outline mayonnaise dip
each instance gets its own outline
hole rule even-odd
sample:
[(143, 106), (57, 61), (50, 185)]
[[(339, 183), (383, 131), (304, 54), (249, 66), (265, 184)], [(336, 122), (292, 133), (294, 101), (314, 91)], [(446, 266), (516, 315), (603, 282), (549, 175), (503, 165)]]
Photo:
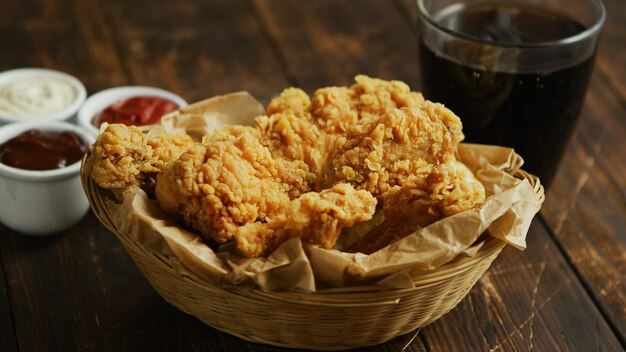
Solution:
[(40, 117), (61, 111), (71, 105), (76, 99), (77, 93), (74, 87), (69, 83), (61, 79), (50, 77), (30, 77), (13, 80), (0, 85), (0, 115), (5, 115), (27, 119), (29, 118)]

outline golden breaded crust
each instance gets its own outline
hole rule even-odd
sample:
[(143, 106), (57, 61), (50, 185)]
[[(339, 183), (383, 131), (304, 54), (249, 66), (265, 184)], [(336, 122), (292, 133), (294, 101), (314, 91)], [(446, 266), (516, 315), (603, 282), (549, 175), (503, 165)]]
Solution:
[(483, 186), (465, 165), (455, 160), (434, 167), (431, 172), (417, 176), (411, 178), (401, 186), (391, 187), (381, 198), (384, 222), (372, 230), (351, 246), (348, 251), (355, 252), (372, 253), (395, 241), (400, 239), (420, 228), (425, 227), (443, 218), (481, 205), (485, 199), (485, 190)]
[(91, 177), (102, 187), (108, 189), (119, 189), (128, 187), (132, 185), (141, 186), (145, 180), (147, 174), (159, 173), (169, 161), (176, 158), (194, 142), (188, 135), (165, 135), (154, 138), (147, 138), (141, 130), (135, 126), (128, 126), (121, 124), (110, 124), (98, 137), (92, 148), (92, 152), (87, 163)]
[(337, 182), (350, 182), (358, 188), (367, 190), (378, 197), (395, 185), (401, 185), (411, 177), (431, 172), (434, 166), (453, 159), (456, 148), (462, 137), (460, 119), (450, 111), (439, 104), (425, 102), (419, 107), (394, 109), (382, 115), (371, 115), (349, 129), (343, 137), (338, 138), (328, 158), (327, 168), (322, 176), (324, 185), (331, 185)]
[(277, 97), (271, 100), (266, 109), (269, 115), (276, 113), (290, 113), (298, 115), (304, 115), (308, 110), (311, 103), (309, 96), (301, 89), (292, 87), (286, 89)]
[(232, 238), (238, 226), (257, 221), (262, 221), (267, 217), (283, 210), (290, 201), (290, 194), (298, 195), (308, 191), (307, 174), (303, 164), (274, 159), (268, 149), (261, 145), (256, 137), (245, 132), (237, 136), (233, 135), (211, 140), (189, 149), (176, 160), (171, 162), (157, 178), (156, 194), (160, 207), (172, 216), (182, 219), (187, 226), (199, 231), (204, 237), (222, 243)]
[(309, 192), (290, 202), (285, 211), (263, 223), (259, 222), (250, 223), (238, 228), (235, 238), (238, 250), (244, 255), (252, 257), (267, 255), (288, 239), (299, 236), (303, 241), (315, 244), (319, 244), (324, 248), (328, 249), (332, 248), (343, 228), (371, 219), (375, 211), (377, 201), (369, 192), (356, 190), (349, 184), (338, 184), (331, 188), (318, 192)]

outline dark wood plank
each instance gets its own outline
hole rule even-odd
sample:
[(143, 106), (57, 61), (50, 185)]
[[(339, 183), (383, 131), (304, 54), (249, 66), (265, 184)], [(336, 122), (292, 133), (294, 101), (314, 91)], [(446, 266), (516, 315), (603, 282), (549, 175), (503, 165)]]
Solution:
[(393, 0), (405, 18), (411, 25), (414, 29), (415, 33), (419, 33), (418, 26), (418, 18), (419, 14), (417, 8), (417, 0)]
[(626, 36), (626, 9), (622, 1), (604, 1), (607, 9), (607, 21), (603, 31), (596, 63), (595, 73), (577, 131), (558, 175), (560, 187), (551, 192), (542, 213), (554, 231), (556, 237), (614, 328), (621, 335), (622, 343), (626, 343), (626, 238), (626, 166), (624, 156), (626, 152), (626, 122), (623, 118), (626, 114), (626, 77), (623, 66), (626, 55), (624, 40)]
[(626, 47), (624, 43), (626, 39), (626, 7), (623, 1), (619, 0), (603, 0), (607, 11), (607, 18), (601, 37), (599, 48), (599, 53), (596, 63), (596, 69), (602, 72), (607, 78), (607, 84), (617, 91), (623, 102), (626, 102), (626, 72), (624, 69), (624, 62), (626, 62)]
[(181, 344), (209, 350), (220, 350), (220, 343), (216, 332), (194, 318), (179, 311), (165, 302), (153, 290), (128, 256), (115, 236), (100, 226), (95, 216), (89, 214), (82, 222), (65, 232), (49, 238), (30, 238), (3, 228), (2, 252), (12, 294), (12, 306), (15, 312), (15, 323), (20, 349), (27, 351), (48, 350), (51, 344), (57, 349), (66, 351), (85, 350), (142, 350), (149, 346), (153, 350), (158, 347), (168, 350), (178, 349)]
[(244, 0), (232, 1), (208, 1), (160, 2), (157, 7), (150, 0), (103, 2), (101, 6), (107, 6), (111, 16), (109, 22), (115, 27), (116, 41), (129, 72), (131, 83), (162, 87), (177, 92), (191, 103), (215, 95), (241, 90), (247, 90), (260, 99), (266, 101), (279, 89), (288, 85), (277, 60), (250, 8)]
[[(63, 71), (77, 76), (85, 85), (89, 93), (108, 86), (125, 84), (116, 55), (110, 44), (109, 33), (103, 22), (98, 9), (90, 0), (78, 2), (61, 0), (56, 2), (35, 1), (26, 6), (20, 3), (7, 4), (0, 15), (0, 42), (4, 45), (0, 59), (0, 70), (23, 67), (44, 67)], [(74, 16), (67, 15), (73, 12)]]
[[(17, 344), (15, 330), (13, 320), (13, 311), (10, 303), (8, 287), (8, 283), (4, 274), (4, 270), (2, 266), (2, 257), (0, 254), (0, 346), (3, 346), (3, 349), (7, 351), (13, 351), (17, 350)], [(0, 236), (4, 235), (4, 230), (0, 227)]]
[(614, 351), (621, 350), (621, 345), (569, 267), (540, 221), (536, 219), (530, 229), (528, 237), (528, 248), (522, 252), (508, 246), (468, 295), (455, 309), (433, 324), (424, 328), (420, 334), (431, 350), (452, 351)]
[[(63, 11), (70, 11), (75, 14), (74, 19), (81, 34), (80, 38), (70, 42), (71, 47), (63, 48), (63, 52), (67, 52), (85, 58), (73, 65), (75, 69), (80, 68), (78, 75), (85, 85), (89, 95), (105, 88), (130, 84), (126, 68), (115, 44), (115, 26), (112, 26), (105, 12), (105, 8), (96, 0), (86, 0), (84, 1), (71, 1)], [(86, 50), (76, 50), (75, 45), (84, 45)], [(62, 12), (63, 17), (67, 17), (67, 13)]]
[[(106, 51), (94, 53), (88, 43), (97, 43), (99, 37), (104, 35), (107, 30), (96, 30), (97, 23), (90, 23), (97, 15), (97, 11), (84, 11), (83, 2), (75, 6), (74, 1), (60, 1), (55, 3), (49, 2), (32, 2), (27, 4), (15, 2), (3, 4), (3, 10), (0, 14), (0, 42), (3, 48), (0, 58), (0, 70), (24, 67), (44, 67), (63, 71), (77, 76), (92, 91), (100, 87), (122, 83), (119, 75), (106, 70)], [(30, 284), (39, 279), (38, 275), (24, 277), (12, 270), (4, 271), (5, 266), (11, 268), (17, 263), (28, 262), (15, 252), (8, 239), (15, 234), (0, 224), (0, 255), (3, 265), (0, 275), (2, 286), (0, 294), (0, 345), (4, 351), (16, 350), (33, 341), (32, 331), (20, 330), (21, 324), (25, 319), (41, 320), (45, 316), (33, 316), (29, 307), (21, 307), (17, 304), (25, 292), (33, 293), (36, 288)], [(56, 338), (40, 340), (42, 349), (46, 349)], [(54, 305), (57, 296), (46, 294), (39, 298), (44, 301), (51, 299)], [(82, 15), (67, 17), (68, 11), (74, 11)], [(34, 270), (44, 265), (40, 262), (32, 264)], [(71, 339), (71, 329), (67, 329), (65, 337)], [(51, 282), (49, 287), (54, 288), (55, 284)], [(17, 332), (12, 327), (15, 323)], [(103, 71), (102, 75), (94, 74)], [(116, 65), (114, 61), (110, 66)], [(89, 31), (90, 25), (93, 30)], [(50, 321), (55, 324), (55, 320)]]
[[(429, 350), (427, 346), (422, 343), (418, 337), (419, 331), (415, 331), (395, 338), (383, 344), (375, 346), (350, 349), (351, 352), (395, 352), (399, 351), (408, 352), (424, 352)], [(255, 351), (256, 352), (283, 352), (306, 351), (299, 349), (281, 348), (273, 346), (245, 342), (231, 335), (225, 334), (221, 335), (223, 346), (223, 352)]]
[(626, 251), (626, 178), (626, 164), (623, 159), (626, 154), (626, 122), (621, 118), (626, 112), (619, 100), (608, 87), (602, 74), (597, 74), (593, 79), (584, 110), (575, 135), (561, 166), (554, 187), (549, 193), (542, 213), (560, 244), (604, 312), (622, 337), (626, 336)]
[(412, 30), (398, 13), (393, 3), (371, 0), (361, 1), (357, 4), (351, 1), (277, 1), (253, 0), (253, 3), (286, 65), (291, 83), (309, 92), (319, 87), (351, 84), (356, 74), (365, 74), (386, 79), (396, 79), (404, 81), (413, 87), (419, 88), (417, 52), (417, 43)]

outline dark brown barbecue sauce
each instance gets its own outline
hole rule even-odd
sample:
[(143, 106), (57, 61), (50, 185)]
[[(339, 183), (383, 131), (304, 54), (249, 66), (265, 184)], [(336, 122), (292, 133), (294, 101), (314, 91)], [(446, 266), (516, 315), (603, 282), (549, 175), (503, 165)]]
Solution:
[(22, 133), (0, 145), (0, 162), (6, 165), (16, 168), (30, 170), (51, 170), (65, 167), (74, 163), (80, 160), (85, 152), (86, 148), (75, 134), (69, 131), (61, 132), (46, 132), (35, 129), (31, 129)]

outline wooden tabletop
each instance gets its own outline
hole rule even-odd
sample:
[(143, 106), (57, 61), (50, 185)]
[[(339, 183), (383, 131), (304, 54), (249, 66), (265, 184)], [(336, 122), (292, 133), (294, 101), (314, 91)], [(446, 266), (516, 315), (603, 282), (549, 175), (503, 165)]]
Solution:
[[(35, 0), (27, 1), (2, 1), (0, 16), (0, 70), (22, 67), (45, 67), (67, 72), (81, 79), (90, 94), (106, 88), (130, 84), (156, 86), (176, 92), (190, 102), (233, 91), (247, 90), (264, 102), (288, 86), (299, 86), (311, 93), (316, 87), (350, 84), (357, 73), (404, 81), (417, 90), (421, 89), (416, 30), (417, 12), (413, 0), (319, 1), (252, 0), (210, 1)], [(507, 247), (458, 307), (431, 325), (363, 351), (622, 351), (626, 344), (626, 122), (626, 5), (623, 0), (604, 0), (609, 13), (592, 79), (578, 127), (541, 211), (528, 232), (528, 248), (523, 252)], [(275, 351), (274, 347), (249, 343), (214, 329), (169, 305), (150, 286), (114, 236), (90, 212), (78, 225), (53, 237), (38, 239), (27, 237), (0, 225), (0, 351), (92, 351)]]

